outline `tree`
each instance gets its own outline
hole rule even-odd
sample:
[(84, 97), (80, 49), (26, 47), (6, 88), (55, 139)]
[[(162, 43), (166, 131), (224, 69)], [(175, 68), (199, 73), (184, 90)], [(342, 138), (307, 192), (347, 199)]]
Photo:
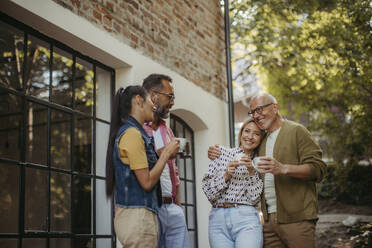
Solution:
[(281, 0), (264, 1), (258, 0), (231, 1), (232, 29), (232, 43), (237, 53), (233, 56), (234, 62), (246, 59), (249, 68), (241, 73), (254, 74), (259, 82), (266, 87), (268, 92), (276, 96), (280, 103), (282, 114), (292, 117), (297, 120), (306, 120), (309, 128), (318, 135), (327, 156), (340, 164), (354, 164), (363, 159), (371, 159), (372, 149), (372, 7), (371, 1), (359, 0), (352, 1), (342, 0), (338, 1), (334, 0), (291, 1)]

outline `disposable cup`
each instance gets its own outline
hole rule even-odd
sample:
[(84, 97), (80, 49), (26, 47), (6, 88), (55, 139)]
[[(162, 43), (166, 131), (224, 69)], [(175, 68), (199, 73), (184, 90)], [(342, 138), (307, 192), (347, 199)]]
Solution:
[(261, 168), (260, 170), (258, 167), (258, 163), (261, 162), (263, 157), (255, 157), (252, 162), (253, 167), (259, 172), (261, 173), (263, 172)]

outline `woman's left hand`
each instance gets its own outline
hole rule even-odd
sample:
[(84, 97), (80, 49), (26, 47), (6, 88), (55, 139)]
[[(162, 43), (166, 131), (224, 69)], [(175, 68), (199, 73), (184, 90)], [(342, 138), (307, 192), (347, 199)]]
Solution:
[(249, 173), (252, 177), (255, 173), (255, 170), (252, 164), (252, 163), (251, 159), (249, 155), (245, 155), (241, 158), (240, 163), (240, 164), (244, 165), (248, 170)]

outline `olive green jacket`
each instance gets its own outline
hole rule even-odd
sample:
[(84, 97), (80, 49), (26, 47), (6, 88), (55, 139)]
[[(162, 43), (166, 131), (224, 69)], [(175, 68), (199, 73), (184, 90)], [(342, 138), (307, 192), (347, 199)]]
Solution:
[[(303, 125), (285, 119), (277, 137), (274, 147), (273, 155), (276, 160), (284, 164), (299, 165), (308, 164), (311, 168), (311, 177), (308, 179), (300, 179), (283, 175), (275, 175), (275, 186), (277, 210), (277, 221), (280, 223), (292, 223), (307, 220), (317, 220), (318, 205), (316, 183), (321, 181), (325, 175), (326, 171), (326, 165), (322, 160), (322, 151), (318, 145), (311, 136), (310, 132)], [(263, 192), (261, 195), (261, 206), (264, 216), (266, 222), (268, 219), (267, 210)], [(267, 137), (265, 137), (262, 142), (259, 148), (259, 156), (265, 156)], [(262, 180), (264, 180), (264, 174), (261, 174)]]

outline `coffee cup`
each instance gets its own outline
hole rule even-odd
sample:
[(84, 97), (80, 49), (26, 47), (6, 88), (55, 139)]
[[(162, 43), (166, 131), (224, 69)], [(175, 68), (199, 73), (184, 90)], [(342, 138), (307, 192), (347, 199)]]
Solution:
[(177, 137), (178, 138), (174, 138), (179, 141), (179, 148), (178, 155), (179, 153), (182, 157), (186, 157), (190, 156), (190, 145), (189, 141), (185, 138), (181, 138)]
[(262, 173), (263, 171), (263, 170), (258, 168), (258, 163), (263, 161), (262, 160), (263, 157), (255, 157), (252, 162), (253, 167), (259, 172)]

